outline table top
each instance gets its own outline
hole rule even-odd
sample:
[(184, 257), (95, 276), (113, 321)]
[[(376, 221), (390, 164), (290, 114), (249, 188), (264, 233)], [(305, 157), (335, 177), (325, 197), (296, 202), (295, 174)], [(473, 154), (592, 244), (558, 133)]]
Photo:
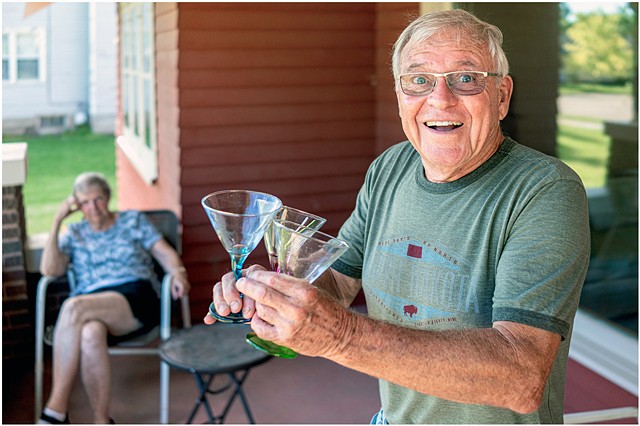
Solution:
[(211, 374), (226, 373), (255, 366), (269, 360), (271, 356), (254, 348), (245, 341), (245, 336), (252, 330), (245, 324), (230, 324), (216, 323), (212, 325), (199, 324), (192, 327), (175, 331), (168, 340), (162, 343), (160, 347), (160, 357), (172, 367), (200, 373)]

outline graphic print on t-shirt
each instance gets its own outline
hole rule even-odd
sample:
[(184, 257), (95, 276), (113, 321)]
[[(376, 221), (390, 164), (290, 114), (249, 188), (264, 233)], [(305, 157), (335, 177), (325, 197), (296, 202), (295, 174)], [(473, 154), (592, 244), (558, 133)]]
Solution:
[(367, 295), (369, 310), (376, 316), (390, 318), (398, 324), (419, 328), (440, 328), (448, 323), (447, 328), (456, 325), (452, 324), (462, 320), (466, 313), (478, 313), (480, 309), (476, 287), (470, 278), (468, 264), (465, 260), (460, 258), (451, 250), (439, 244), (406, 236), (378, 242), (363, 281)]

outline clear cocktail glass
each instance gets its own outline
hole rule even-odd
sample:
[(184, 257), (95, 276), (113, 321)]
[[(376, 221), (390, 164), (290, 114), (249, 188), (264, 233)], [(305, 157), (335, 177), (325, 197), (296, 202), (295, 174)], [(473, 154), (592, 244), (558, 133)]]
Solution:
[[(246, 259), (262, 239), (265, 231), (276, 214), (282, 208), (282, 202), (275, 196), (260, 192), (244, 190), (224, 190), (209, 194), (202, 199), (201, 203), (221, 243), (230, 255), (232, 268), (237, 281), (242, 275), (242, 268)], [(210, 304), (209, 311), (219, 322), (234, 323), (245, 323), (251, 320), (243, 317), (241, 312), (222, 316), (216, 312), (214, 303)]]
[[(276, 218), (273, 222), (273, 229), (275, 236), (275, 245), (277, 253), (277, 272), (304, 279), (312, 283), (324, 272), (348, 249), (347, 243), (337, 238), (312, 228), (302, 226), (294, 222)], [(246, 337), (247, 341), (255, 347), (272, 355), (284, 358), (295, 358), (298, 353), (288, 348), (260, 338), (252, 331)]]

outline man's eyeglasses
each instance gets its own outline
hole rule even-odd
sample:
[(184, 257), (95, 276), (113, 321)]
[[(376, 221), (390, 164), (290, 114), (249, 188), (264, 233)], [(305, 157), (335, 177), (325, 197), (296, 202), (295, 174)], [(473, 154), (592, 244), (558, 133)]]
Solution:
[(484, 90), (487, 77), (501, 76), (500, 74), (487, 72), (475, 71), (454, 71), (445, 73), (409, 73), (400, 75), (399, 78), (402, 91), (405, 95), (418, 96), (424, 96), (428, 95), (434, 90), (438, 77), (444, 77), (451, 92), (456, 95), (465, 96), (480, 94)]

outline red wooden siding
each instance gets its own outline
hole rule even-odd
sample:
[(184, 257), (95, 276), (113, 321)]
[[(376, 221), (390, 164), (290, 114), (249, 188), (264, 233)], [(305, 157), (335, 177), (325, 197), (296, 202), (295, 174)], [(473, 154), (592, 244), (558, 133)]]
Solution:
[(406, 140), (398, 115), (398, 110), (391, 67), (391, 48), (402, 31), (411, 20), (419, 16), (419, 3), (386, 2), (376, 4), (376, 81), (376, 154), (397, 143)]
[[(357, 192), (374, 154), (375, 128), (375, 92), (372, 82), (375, 72), (375, 8), (373, 4), (229, 3), (178, 3), (178, 36), (166, 35), (166, 43), (177, 43), (179, 54), (175, 78), (179, 90), (178, 111), (183, 219), (184, 258), (194, 285), (192, 297), (194, 312), (204, 313), (211, 298), (211, 285), (231, 267), (228, 256), (221, 247), (200, 205), (200, 199), (209, 192), (232, 188), (245, 188), (268, 192), (278, 196), (287, 204), (327, 216), (327, 232), (336, 233), (353, 208)], [(265, 263), (264, 250), (260, 245), (248, 261)], [(159, 34), (158, 43), (165, 41)]]
[[(171, 208), (180, 215), (183, 227), (183, 257), (193, 284), (192, 299), (194, 318), (203, 315), (211, 298), (211, 287), (230, 267), (230, 262), (209, 223), (199, 201), (205, 194), (222, 189), (244, 188), (273, 193), (289, 205), (317, 213), (327, 218), (326, 231), (335, 235), (354, 207), (356, 196), (371, 160), (386, 147), (405, 139), (399, 121), (390, 67), (390, 47), (410, 17), (418, 14), (418, 3), (156, 3), (155, 10), (159, 178), (151, 187), (143, 182), (122, 153), (118, 153), (119, 208)], [(267, 263), (261, 245), (248, 261)]]

